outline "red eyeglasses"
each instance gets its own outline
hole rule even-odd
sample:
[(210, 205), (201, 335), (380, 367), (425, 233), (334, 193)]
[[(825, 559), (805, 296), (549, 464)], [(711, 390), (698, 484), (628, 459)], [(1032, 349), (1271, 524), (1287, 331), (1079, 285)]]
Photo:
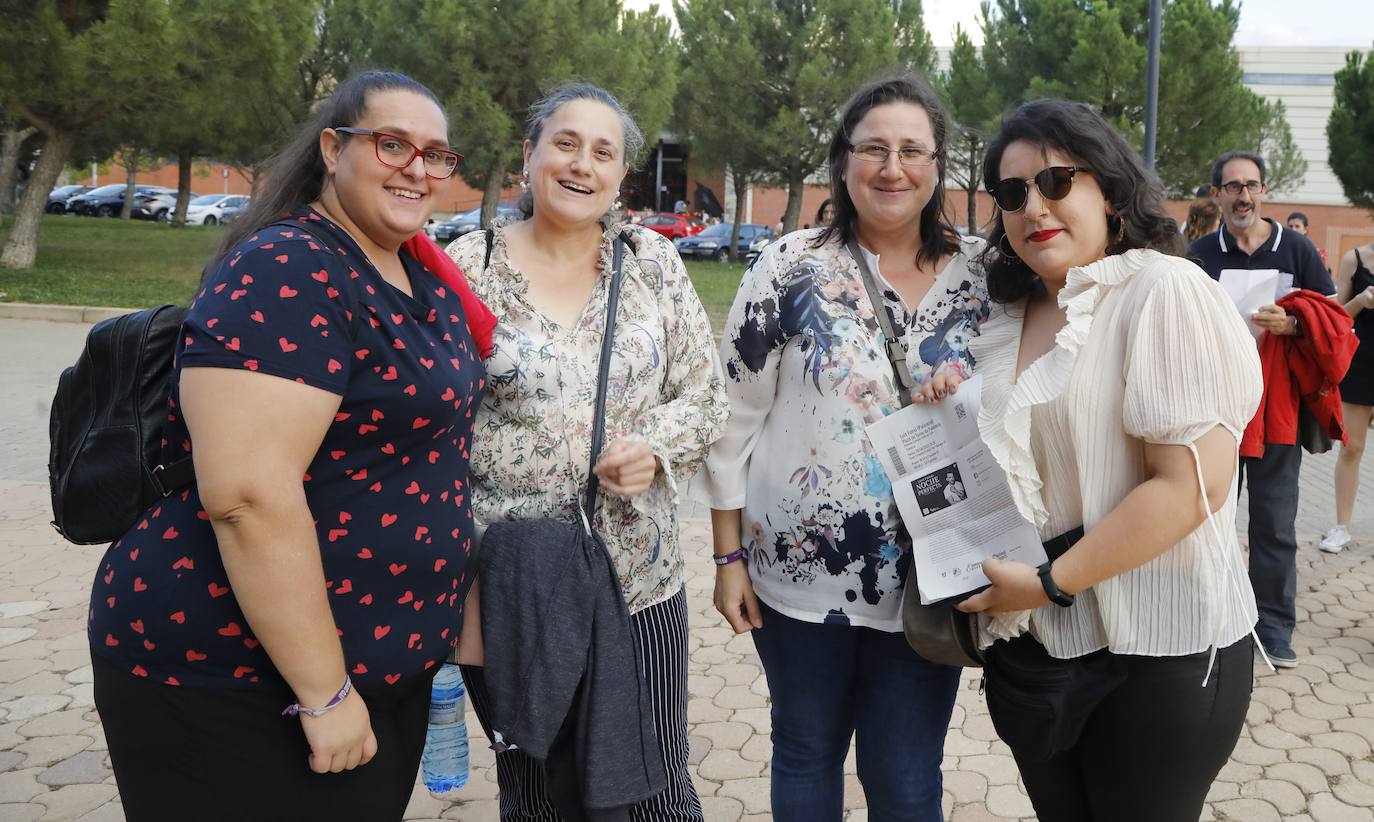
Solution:
[(381, 163), (392, 168), (403, 169), (409, 166), (417, 156), (422, 159), (427, 177), (435, 179), (446, 179), (451, 177), (463, 160), (463, 156), (452, 151), (436, 148), (420, 149), (407, 140), (395, 135), (375, 130), (349, 127), (335, 127), (335, 131), (352, 135), (373, 138), (376, 156)]

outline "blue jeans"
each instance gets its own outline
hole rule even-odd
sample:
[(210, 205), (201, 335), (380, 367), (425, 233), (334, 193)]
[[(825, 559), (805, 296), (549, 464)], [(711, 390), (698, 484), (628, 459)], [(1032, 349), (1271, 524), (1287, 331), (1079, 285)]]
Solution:
[(941, 818), (943, 746), (958, 688), (959, 669), (925, 662), (908, 647), (902, 634), (861, 627), (806, 622), (788, 617), (761, 603), (763, 627), (752, 632), (771, 693), (772, 742), (771, 799), (774, 822), (839, 822), (843, 817), (843, 765), (852, 737), (856, 736), (857, 771), (867, 799), (871, 822), (939, 822)]

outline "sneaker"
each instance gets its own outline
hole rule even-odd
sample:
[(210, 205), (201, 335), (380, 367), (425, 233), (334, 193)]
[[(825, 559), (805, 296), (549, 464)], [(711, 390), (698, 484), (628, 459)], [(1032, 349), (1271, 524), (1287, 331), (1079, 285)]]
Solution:
[(1338, 553), (1350, 543), (1351, 537), (1346, 527), (1342, 525), (1336, 525), (1330, 529), (1318, 543), (1318, 548), (1322, 551), (1328, 553)]
[(1262, 656), (1257, 647), (1256, 649), (1255, 658), (1257, 663), (1263, 664), (1263, 659), (1266, 655), (1274, 667), (1287, 669), (1296, 668), (1298, 664), (1296, 653), (1288, 646), (1281, 649), (1273, 649), (1265, 648)]

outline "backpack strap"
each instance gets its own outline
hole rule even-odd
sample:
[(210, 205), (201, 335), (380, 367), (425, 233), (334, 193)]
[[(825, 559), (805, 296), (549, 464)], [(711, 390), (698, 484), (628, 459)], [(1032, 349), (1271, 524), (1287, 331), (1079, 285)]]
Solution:
[(485, 253), (483, 265), (483, 272), (489, 267), (494, 241), (494, 229), (488, 228), (484, 230), (485, 238)]

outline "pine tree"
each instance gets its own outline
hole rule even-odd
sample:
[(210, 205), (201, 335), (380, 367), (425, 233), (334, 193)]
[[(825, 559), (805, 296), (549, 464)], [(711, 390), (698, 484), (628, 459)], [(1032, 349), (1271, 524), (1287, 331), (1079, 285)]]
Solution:
[(938, 87), (949, 108), (952, 121), (946, 140), (947, 172), (952, 182), (963, 187), (966, 193), (966, 224), (972, 232), (977, 225), (977, 192), (981, 184), (981, 166), (988, 139), (995, 130), (1003, 108), (1001, 98), (990, 77), (982, 57), (969, 36), (961, 27), (956, 27), (954, 44), (951, 52), (949, 72), (938, 80)]
[(1327, 126), (1327, 135), (1331, 168), (1341, 183), (1346, 197), (1353, 204), (1374, 211), (1374, 51), (1367, 55), (1355, 50), (1347, 55), (1346, 66), (1335, 74), (1335, 101)]

